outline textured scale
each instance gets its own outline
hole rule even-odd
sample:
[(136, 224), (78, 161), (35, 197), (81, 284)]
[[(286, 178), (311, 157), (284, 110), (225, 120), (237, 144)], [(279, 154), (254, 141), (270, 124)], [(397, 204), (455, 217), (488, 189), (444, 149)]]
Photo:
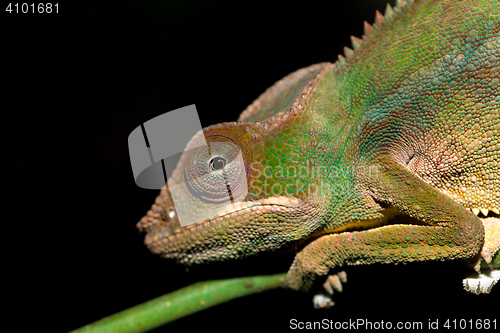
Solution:
[[(364, 38), (351, 37), (352, 49), (347, 47), (335, 63), (321, 63), (292, 73), (267, 90), (242, 113), (237, 122), (214, 125), (204, 129), (192, 142), (204, 135), (209, 144), (229, 140), (240, 148), (244, 157), (249, 194), (231, 208), (219, 209), (216, 217), (183, 228), (179, 226), (168, 188), (163, 189), (149, 212), (138, 224), (139, 229), (147, 231), (146, 244), (154, 252), (187, 264), (242, 258), (256, 253), (299, 244), (301, 248), (288, 274), (287, 284), (290, 288), (308, 290), (317, 276), (327, 275), (332, 268), (345, 265), (473, 258), (478, 271), (481, 259), (498, 266), (498, 259), (491, 260), (500, 247), (498, 217), (500, 206), (500, 32), (500, 5), (498, 1), (463, 1), (399, 1), (394, 9), (388, 5), (384, 16), (377, 11), (373, 25), (364, 22)], [(185, 177), (193, 171), (192, 158), (186, 149), (172, 177), (186, 187), (184, 204), (209, 209), (211, 203), (190, 196), (190, 190), (208, 191), (211, 184), (193, 184)], [(417, 220), (416, 224), (385, 223), (403, 213)], [(492, 219), (486, 227), (487, 239), (482, 221), (487, 216)]]

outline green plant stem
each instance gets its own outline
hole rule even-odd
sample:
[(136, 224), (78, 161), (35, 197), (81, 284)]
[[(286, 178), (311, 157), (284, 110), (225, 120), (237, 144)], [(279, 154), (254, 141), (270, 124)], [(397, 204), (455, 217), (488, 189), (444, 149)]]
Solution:
[(75, 330), (70, 333), (90, 332), (95, 333), (114, 333), (145, 332), (174, 320), (230, 300), (239, 297), (283, 286), (285, 282), (286, 273), (276, 274), (277, 275), (247, 277), (224, 280), (217, 280), (200, 282), (127, 309)]

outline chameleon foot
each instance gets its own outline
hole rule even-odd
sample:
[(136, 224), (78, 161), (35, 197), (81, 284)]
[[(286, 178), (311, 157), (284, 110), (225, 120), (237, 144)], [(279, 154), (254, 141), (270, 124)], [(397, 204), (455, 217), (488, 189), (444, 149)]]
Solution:
[(324, 284), (323, 285), (324, 290), (313, 297), (313, 304), (316, 309), (323, 308), (330, 308), (335, 304), (331, 298), (335, 291), (342, 292), (343, 288), (342, 283), (347, 283), (347, 276), (345, 271), (342, 271), (336, 274), (329, 275)]
[(326, 308), (330, 308), (336, 304), (332, 301), (331, 296), (332, 295), (326, 295), (321, 293), (317, 293), (313, 298), (313, 302), (315, 310), (316, 309)]
[(476, 272), (480, 273), (480, 265), (483, 258), (487, 265), (491, 263), (493, 255), (500, 249), (500, 219), (491, 217), (492, 218), (487, 218), (481, 219), (485, 230), (485, 237), (484, 241), (483, 246), (480, 253), (471, 260), (471, 264), (473, 265)]
[(342, 284), (347, 282), (347, 276), (345, 272), (346, 271), (342, 271), (337, 274), (329, 275), (327, 279), (323, 285), (323, 288), (329, 293), (327, 294), (333, 295), (334, 291), (335, 290), (341, 293), (343, 289)]
[(492, 287), (500, 280), (500, 270), (496, 269), (483, 269), (483, 273), (479, 274), (478, 276), (466, 278), (463, 281), (463, 285), (465, 290), (471, 293), (480, 294), (480, 293), (487, 294), (491, 291)]

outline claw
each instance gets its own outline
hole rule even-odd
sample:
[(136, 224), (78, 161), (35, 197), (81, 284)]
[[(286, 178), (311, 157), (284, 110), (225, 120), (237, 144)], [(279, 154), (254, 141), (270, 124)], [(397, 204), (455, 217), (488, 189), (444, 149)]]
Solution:
[(340, 279), (337, 275), (329, 275), (327, 279), (323, 285), (324, 289), (331, 295), (334, 293), (334, 289), (335, 290), (339, 292), (342, 292), (343, 289), (342, 286)]
[(336, 274), (339, 276), (339, 277), (342, 283), (346, 283), (347, 281), (347, 275), (345, 271), (341, 271)]
[(343, 291), (343, 288), (342, 283), (346, 283), (347, 281), (347, 277), (345, 271), (343, 271), (336, 274), (330, 275), (328, 277), (323, 285), (323, 287), (326, 291), (328, 294), (333, 295), (334, 291), (341, 292)]

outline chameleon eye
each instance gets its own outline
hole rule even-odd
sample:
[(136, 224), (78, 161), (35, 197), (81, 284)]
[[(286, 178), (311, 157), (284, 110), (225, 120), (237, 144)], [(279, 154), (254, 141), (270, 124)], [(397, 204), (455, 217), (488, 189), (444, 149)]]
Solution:
[(213, 158), (210, 160), (209, 167), (212, 169), (210, 170), (216, 171), (224, 169), (227, 163), (227, 162), (224, 158), (220, 157), (215, 157), (217, 158)]
[(239, 146), (229, 138), (221, 135), (213, 135), (205, 138), (207, 145), (196, 146), (187, 152), (186, 161), (184, 165), (184, 170), (187, 186), (193, 195), (204, 201), (218, 203), (231, 200), (231, 198), (242, 194), (246, 185), (246, 174), (245, 163)]

